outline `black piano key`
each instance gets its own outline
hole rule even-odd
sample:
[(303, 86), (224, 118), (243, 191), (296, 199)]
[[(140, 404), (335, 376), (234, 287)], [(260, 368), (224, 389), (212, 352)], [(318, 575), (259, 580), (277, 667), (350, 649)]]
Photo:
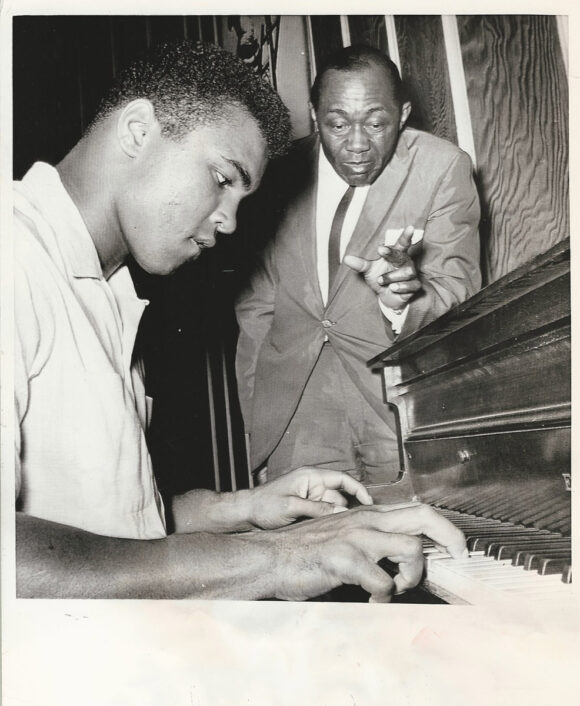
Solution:
[(472, 531), (483, 530), (497, 528), (504, 526), (502, 522), (496, 521), (474, 521), (464, 522), (452, 520), (453, 524), (457, 527), (463, 530)]
[(571, 561), (571, 557), (569, 553), (568, 557), (553, 557), (545, 558), (539, 561), (538, 572), (541, 575), (549, 575), (562, 572), (565, 566), (569, 565)]
[[(530, 571), (534, 571), (537, 567), (543, 575), (560, 573), (562, 582), (570, 584), (572, 575), (571, 562), (571, 539), (565, 525), (569, 520), (570, 511), (562, 510), (561, 502), (552, 502), (538, 505), (535, 490), (528, 499), (521, 494), (522, 504), (518, 503), (518, 512), (511, 512), (510, 520), (482, 516), (460, 511), (454, 508), (439, 507), (438, 511), (463, 531), (467, 538), (468, 548), (472, 551), (484, 550), (488, 556), (498, 559), (512, 559), (512, 564), (522, 566), (526, 561)], [(495, 502), (495, 512), (503, 514), (504, 503), (488, 493), (487, 497), (469, 505), (489, 512)], [(549, 529), (524, 524), (518, 520), (527, 521), (546, 518), (545, 524)], [(562, 533), (554, 530), (554, 515), (561, 515)], [(424, 537), (424, 547), (433, 546), (432, 541)], [(534, 507), (533, 513), (528, 509)]]
[(558, 558), (565, 559), (569, 561), (571, 558), (569, 549), (563, 550), (552, 550), (535, 552), (535, 551), (524, 553), (523, 566), (525, 570), (536, 570), (539, 568), (541, 561), (545, 559)]
[(509, 554), (510, 550), (514, 552), (521, 548), (532, 547), (544, 547), (553, 546), (558, 548), (570, 546), (570, 542), (569, 538), (553, 536), (540, 535), (524, 539), (516, 537), (509, 537), (505, 539), (499, 538), (495, 538), (486, 542), (484, 547), (482, 547), (486, 554), (495, 558), (509, 558)]
[(536, 538), (527, 540), (499, 541), (489, 542), (484, 550), (487, 556), (493, 557), (499, 560), (512, 558), (518, 550), (534, 549), (565, 548), (570, 546), (570, 541), (565, 539), (560, 542), (556, 540), (546, 541), (542, 539)]
[[(544, 544), (548, 546), (553, 544), (555, 546), (557, 545), (570, 546), (570, 537), (565, 537), (554, 533), (543, 531), (538, 531), (531, 534), (529, 541), (535, 544)], [(507, 545), (514, 545), (518, 543), (518, 535), (514, 535), (513, 538), (508, 538), (504, 543), (500, 537), (492, 540), (494, 545), (500, 545), (505, 543)]]
[(463, 530), (473, 536), (479, 531), (483, 537), (483, 535), (491, 536), (512, 533), (515, 535), (520, 534), (525, 534), (536, 533), (550, 536), (550, 532), (546, 530), (538, 530), (533, 527), (526, 527), (519, 525), (513, 525), (506, 523), (501, 523), (497, 525), (488, 525), (467, 527)]
[(523, 540), (540, 536), (539, 531), (510, 528), (505, 528), (505, 530), (500, 530), (499, 527), (497, 531), (489, 531), (477, 533), (465, 533), (467, 540), (468, 549), (475, 551), (484, 549), (486, 542), (495, 540), (499, 541), (503, 538), (507, 540), (519, 538)]

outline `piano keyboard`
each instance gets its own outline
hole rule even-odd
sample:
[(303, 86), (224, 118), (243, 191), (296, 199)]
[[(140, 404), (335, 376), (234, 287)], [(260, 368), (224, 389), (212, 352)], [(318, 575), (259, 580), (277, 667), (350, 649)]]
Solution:
[(438, 508), (440, 512), (465, 533), (470, 557), (463, 560), (452, 560), (448, 554), (439, 552), (429, 541), (425, 541), (426, 575), (424, 586), (428, 591), (451, 603), (482, 604), (494, 604), (517, 600), (528, 601), (541, 604), (551, 604), (571, 597), (571, 538), (556, 532), (468, 514), (458, 511)]

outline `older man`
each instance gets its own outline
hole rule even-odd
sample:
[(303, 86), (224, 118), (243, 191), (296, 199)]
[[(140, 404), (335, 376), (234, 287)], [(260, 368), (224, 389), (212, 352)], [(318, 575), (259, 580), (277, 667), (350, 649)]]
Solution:
[[(146, 302), (138, 300), (125, 264), (130, 255), (149, 273), (167, 274), (213, 245), (218, 234), (234, 232), (239, 201), (258, 187), (268, 158), (286, 149), (289, 124), (286, 110), (270, 88), (227, 52), (183, 44), (162, 47), (121, 74), (86, 134), (56, 168), (38, 162), (15, 187), (15, 246), (16, 348), (15, 367), (17, 530), (17, 594), (22, 597), (311, 598), (343, 583), (363, 585), (376, 600), (388, 600), (392, 592), (417, 584), (423, 566), (418, 535), (424, 532), (457, 556), (465, 549), (463, 534), (429, 508), (420, 506), (397, 510), (375, 507), (365, 489), (348, 475), (303, 468), (259, 489), (220, 494), (200, 489), (172, 499), (175, 533), (167, 537), (164, 508), (155, 483), (144, 435), (150, 406), (132, 353), (136, 330)], [(400, 564), (394, 580), (375, 564), (386, 555)], [(346, 495), (355, 496), (361, 507), (345, 512)], [(317, 519), (293, 524), (302, 517)]]
[(358, 46), (340, 50), (320, 71), (311, 90), (311, 112), (318, 133), (300, 143), (289, 157), (274, 166), (265, 179), (259, 226), (272, 237), (236, 306), (240, 331), (237, 360), (239, 391), (254, 469), (269, 480), (304, 464), (345, 471), (370, 485), (395, 480), (400, 469), (395, 418), (383, 401), (380, 378), (368, 369), (365, 362), (391, 345), (397, 337), (407, 335), (473, 294), (480, 287), (478, 226), (479, 206), (469, 157), (453, 144), (405, 126), (412, 107), (404, 98), (399, 72), (387, 57), (371, 47)]

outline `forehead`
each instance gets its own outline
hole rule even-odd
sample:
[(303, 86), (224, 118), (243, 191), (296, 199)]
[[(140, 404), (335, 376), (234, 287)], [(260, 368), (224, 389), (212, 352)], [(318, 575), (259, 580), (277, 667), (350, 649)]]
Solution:
[(208, 125), (209, 131), (213, 133), (216, 140), (222, 141), (222, 145), (237, 150), (247, 151), (260, 156), (267, 152), (267, 143), (257, 122), (252, 116), (243, 109), (234, 106), (225, 110), (220, 118)]
[(390, 76), (384, 68), (371, 62), (368, 66), (350, 70), (339, 70), (331, 69), (324, 75), (320, 92), (319, 109), (324, 111), (364, 104), (374, 104), (387, 110), (398, 108)]
[(199, 151), (200, 147), (210, 159), (218, 157), (239, 163), (250, 175), (252, 182), (260, 181), (267, 159), (267, 143), (255, 119), (243, 109), (234, 106), (227, 109), (221, 117), (216, 121), (193, 129), (185, 140), (190, 143), (192, 150)]

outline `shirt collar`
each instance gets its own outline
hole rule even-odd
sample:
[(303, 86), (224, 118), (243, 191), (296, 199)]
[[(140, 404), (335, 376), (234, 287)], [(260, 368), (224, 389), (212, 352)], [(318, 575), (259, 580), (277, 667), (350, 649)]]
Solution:
[(41, 162), (36, 162), (22, 179), (22, 184), (33, 197), (43, 215), (53, 226), (62, 255), (67, 261), (73, 277), (103, 279), (103, 273), (96, 248), (84, 221), (75, 203), (63, 185), (57, 170), (51, 165)]

